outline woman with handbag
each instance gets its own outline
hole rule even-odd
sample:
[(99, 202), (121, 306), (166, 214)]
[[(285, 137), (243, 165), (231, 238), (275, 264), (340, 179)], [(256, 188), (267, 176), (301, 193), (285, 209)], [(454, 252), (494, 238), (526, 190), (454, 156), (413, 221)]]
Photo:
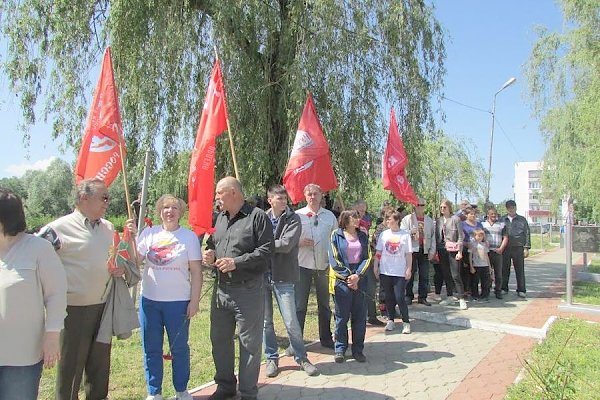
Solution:
[[(440, 203), (440, 216), (437, 221), (436, 226), (436, 244), (442, 270), (445, 275), (450, 275), (450, 279), (446, 279), (453, 283), (455, 296), (458, 298), (460, 310), (467, 310), (467, 305), (464, 296), (464, 288), (460, 273), (461, 262), (462, 258), (462, 248), (464, 236), (460, 218), (452, 214), (452, 203), (446, 199)], [(449, 305), (454, 304), (456, 300), (451, 296), (449, 296), (438, 304), (443, 305)]]

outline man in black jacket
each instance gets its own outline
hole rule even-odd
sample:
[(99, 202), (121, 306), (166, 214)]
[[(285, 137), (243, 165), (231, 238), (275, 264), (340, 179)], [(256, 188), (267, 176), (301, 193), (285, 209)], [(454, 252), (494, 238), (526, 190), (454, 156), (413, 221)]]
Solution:
[(271, 207), (266, 213), (270, 219), (273, 226), (275, 248), (270, 267), (265, 274), (266, 287), (265, 296), (265, 310), (263, 340), (266, 359), (266, 377), (275, 377), (278, 373), (278, 361), (279, 357), (277, 340), (273, 322), (273, 294), (275, 296), (288, 336), (295, 360), (310, 377), (318, 374), (317, 368), (308, 361), (303, 339), (303, 333), (296, 314), (295, 291), (295, 284), (299, 279), (298, 247), (302, 229), (300, 217), (287, 206), (288, 197), (285, 188), (280, 185), (275, 185), (268, 190), (268, 196), (267, 200)]
[(528, 257), (530, 246), (530, 229), (527, 221), (523, 216), (516, 214), (516, 203), (512, 200), (508, 200), (505, 204), (507, 211), (507, 215), (503, 218), (508, 234), (508, 246), (504, 254), (503, 274), (502, 283), (502, 290), (504, 294), (508, 294), (508, 285), (510, 273), (511, 260), (514, 267), (517, 283), (517, 295), (522, 298), (526, 298), (526, 285), (524, 267), (524, 259)]
[[(211, 304), (210, 331), (213, 358), (216, 370), (214, 379), (218, 386), (217, 390), (208, 399), (213, 400), (222, 400), (236, 396), (236, 385), (239, 378), (239, 390), (243, 400), (256, 399), (258, 391), (257, 385), (261, 360), (262, 331), (264, 319), (264, 274), (269, 267), (274, 249), (272, 225), (264, 211), (245, 203), (241, 183), (233, 177), (225, 177), (217, 183), (215, 198), (221, 210), (215, 221), (215, 231), (208, 240), (203, 257), (204, 264), (214, 266), (218, 271)], [(234, 337), (237, 324), (239, 331), (239, 374), (237, 380), (234, 372), (235, 358)]]

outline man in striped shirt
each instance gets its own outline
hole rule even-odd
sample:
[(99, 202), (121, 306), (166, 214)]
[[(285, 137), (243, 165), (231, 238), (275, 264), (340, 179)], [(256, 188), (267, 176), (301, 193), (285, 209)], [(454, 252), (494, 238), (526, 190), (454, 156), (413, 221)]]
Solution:
[(490, 265), (493, 270), (494, 276), (494, 288), (496, 299), (502, 299), (502, 283), (503, 253), (508, 244), (508, 233), (504, 222), (499, 222), (496, 207), (490, 207), (487, 212), (487, 220), (482, 223), (486, 235), (486, 239), (489, 245), (489, 255)]

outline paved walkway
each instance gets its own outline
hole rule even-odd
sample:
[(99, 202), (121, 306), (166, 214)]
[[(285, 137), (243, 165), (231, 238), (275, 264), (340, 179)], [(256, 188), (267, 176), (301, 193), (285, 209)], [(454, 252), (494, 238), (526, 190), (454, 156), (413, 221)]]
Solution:
[[(413, 305), (409, 307), (413, 334), (403, 336), (398, 329), (388, 333), (381, 328), (369, 327), (365, 344), (366, 363), (358, 363), (351, 359), (342, 364), (334, 364), (332, 351), (315, 345), (309, 347), (309, 358), (320, 369), (320, 376), (310, 377), (300, 370), (291, 357), (281, 357), (280, 363), (281, 372), (277, 378), (268, 379), (261, 370), (259, 398), (263, 400), (286, 399), (360, 400), (411, 399), (419, 400), (430, 399), (502, 399), (508, 386), (515, 381), (522, 368), (521, 361), (544, 335), (554, 316), (563, 315), (557, 309), (564, 291), (565, 259), (564, 250), (557, 250), (529, 258), (526, 262), (527, 299), (518, 298), (514, 291), (504, 296), (504, 300), (493, 299), (488, 303), (470, 302), (468, 311), (460, 311), (457, 306), (450, 307)], [(212, 383), (193, 392), (195, 400), (206, 399), (216, 388)], [(516, 286), (513, 272), (510, 287), (513, 291)]]

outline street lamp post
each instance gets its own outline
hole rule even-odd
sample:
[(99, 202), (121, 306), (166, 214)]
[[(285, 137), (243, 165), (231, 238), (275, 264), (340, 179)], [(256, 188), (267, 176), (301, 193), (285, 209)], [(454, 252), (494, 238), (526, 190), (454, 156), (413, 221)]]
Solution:
[(502, 91), (517, 81), (515, 77), (511, 77), (508, 81), (506, 81), (500, 89), (494, 94), (493, 99), (493, 105), (491, 113), (492, 116), (491, 133), (489, 156), (488, 175), (487, 180), (486, 199), (486, 203), (489, 202), (489, 198), (491, 181), (492, 158), (492, 154), (494, 134), (495, 118), (496, 96)]

